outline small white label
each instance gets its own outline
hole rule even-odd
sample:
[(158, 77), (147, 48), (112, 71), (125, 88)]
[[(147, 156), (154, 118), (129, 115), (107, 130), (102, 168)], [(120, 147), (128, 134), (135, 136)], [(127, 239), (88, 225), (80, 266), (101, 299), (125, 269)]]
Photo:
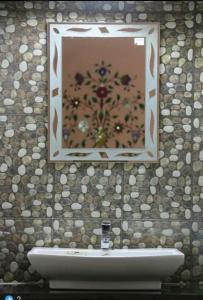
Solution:
[(134, 44), (140, 46), (142, 45), (142, 47), (145, 43), (145, 39), (143, 38), (134, 38)]

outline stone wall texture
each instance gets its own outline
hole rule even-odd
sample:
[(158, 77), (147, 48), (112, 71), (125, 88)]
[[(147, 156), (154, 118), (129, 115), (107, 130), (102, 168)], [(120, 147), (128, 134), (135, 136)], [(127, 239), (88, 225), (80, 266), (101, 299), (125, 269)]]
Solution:
[[(0, 1), (0, 206), (0, 280), (7, 282), (14, 281), (38, 281), (40, 277), (29, 264), (26, 252), (34, 246), (100, 248), (100, 227), (102, 219), (110, 219), (112, 223), (112, 248), (175, 247), (186, 253), (185, 263), (176, 274), (166, 280), (174, 282), (197, 282), (203, 280), (203, 224), (202, 220), (203, 202), (203, 25), (203, 1), (43, 1)], [(159, 21), (161, 26), (160, 37), (160, 160), (157, 164), (119, 163), (48, 163), (47, 129), (48, 125), (47, 46), (47, 22), (79, 22), (117, 22), (128, 23), (140, 21)]]

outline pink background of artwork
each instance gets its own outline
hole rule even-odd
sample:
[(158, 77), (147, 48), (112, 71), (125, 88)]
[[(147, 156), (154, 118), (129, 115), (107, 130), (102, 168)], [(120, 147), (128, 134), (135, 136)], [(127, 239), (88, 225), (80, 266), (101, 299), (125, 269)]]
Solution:
[[(62, 37), (62, 90), (67, 90), (68, 97), (72, 99), (77, 98), (81, 100), (80, 105), (77, 109), (72, 107), (70, 103), (66, 102), (65, 108), (63, 108), (63, 128), (69, 129), (74, 126), (76, 132), (70, 134), (69, 139), (75, 142), (71, 145), (63, 139), (63, 147), (68, 148), (80, 143), (84, 139), (86, 143), (85, 148), (97, 147), (94, 140), (87, 137), (87, 132), (82, 132), (78, 127), (79, 121), (84, 119), (84, 113), (92, 114), (93, 110), (98, 110), (97, 104), (91, 103), (93, 108), (88, 108), (82, 100), (84, 94), (88, 94), (88, 97), (96, 96), (89, 86), (84, 86), (76, 92), (70, 85), (74, 83), (74, 77), (76, 73), (85, 74), (88, 70), (96, 79), (99, 75), (95, 73), (95, 64), (101, 64), (102, 60), (106, 65), (111, 64), (111, 74), (108, 78), (112, 77), (117, 71), (121, 75), (127, 74), (133, 79), (136, 75), (136, 80), (131, 81), (135, 84), (135, 87), (130, 88), (129, 91), (124, 90), (123, 86), (115, 86), (114, 90), (107, 96), (114, 99), (117, 93), (121, 96), (120, 104), (112, 108), (111, 103), (106, 104), (105, 109), (111, 110), (112, 115), (118, 114), (116, 121), (123, 122), (126, 113), (132, 113), (137, 115), (138, 119), (136, 122), (125, 124), (135, 130), (137, 125), (144, 124), (144, 109), (134, 111), (133, 105), (143, 103), (145, 103), (144, 95), (145, 93), (145, 46), (137, 46), (134, 42), (134, 38), (92, 38)], [(134, 144), (131, 134), (126, 132), (127, 128), (121, 132), (116, 133), (116, 139), (122, 142), (120, 146), (130, 148), (128, 141), (132, 141), (132, 148), (137, 147), (144, 148), (144, 138), (143, 134)], [(107, 139), (103, 147), (116, 148), (115, 137)], [(75, 114), (79, 117), (77, 122), (68, 121), (65, 116)], [(125, 108), (122, 104), (122, 99), (129, 99), (131, 103), (131, 107)], [(138, 89), (141, 93), (141, 99), (136, 100)], [(88, 121), (89, 131), (93, 130), (92, 124)], [(115, 124), (115, 120), (111, 119), (111, 127), (114, 128)]]

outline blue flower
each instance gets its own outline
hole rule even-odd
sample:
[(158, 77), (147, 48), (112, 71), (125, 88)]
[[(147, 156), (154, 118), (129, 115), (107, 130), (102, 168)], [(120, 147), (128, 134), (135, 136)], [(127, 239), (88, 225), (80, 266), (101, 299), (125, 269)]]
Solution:
[(100, 76), (103, 76), (101, 77), (105, 76), (107, 71), (105, 67), (101, 67), (98, 72), (99, 72)]
[(133, 131), (132, 134), (132, 138), (135, 142), (136, 141), (140, 138), (140, 132), (138, 131)]

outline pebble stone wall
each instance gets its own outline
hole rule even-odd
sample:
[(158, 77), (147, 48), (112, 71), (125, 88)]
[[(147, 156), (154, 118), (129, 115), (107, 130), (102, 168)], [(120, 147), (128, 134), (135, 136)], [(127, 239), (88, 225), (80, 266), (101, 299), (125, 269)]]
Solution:
[[(99, 248), (100, 244), (100, 225), (102, 220), (110, 219), (112, 223), (112, 248), (176, 247), (186, 254), (185, 265), (168, 281), (179, 282), (203, 281), (203, 224), (202, 220), (203, 200), (203, 52), (203, 1), (21, 1), (0, 1), (0, 207), (0, 281), (9, 282), (14, 281), (39, 281), (40, 277), (29, 264), (26, 254), (33, 246)], [(48, 163), (47, 138), (48, 105), (47, 92), (47, 22), (79, 22), (114, 22), (129, 23), (139, 21), (157, 21), (161, 23), (160, 44), (160, 160), (157, 164), (113, 163)]]

